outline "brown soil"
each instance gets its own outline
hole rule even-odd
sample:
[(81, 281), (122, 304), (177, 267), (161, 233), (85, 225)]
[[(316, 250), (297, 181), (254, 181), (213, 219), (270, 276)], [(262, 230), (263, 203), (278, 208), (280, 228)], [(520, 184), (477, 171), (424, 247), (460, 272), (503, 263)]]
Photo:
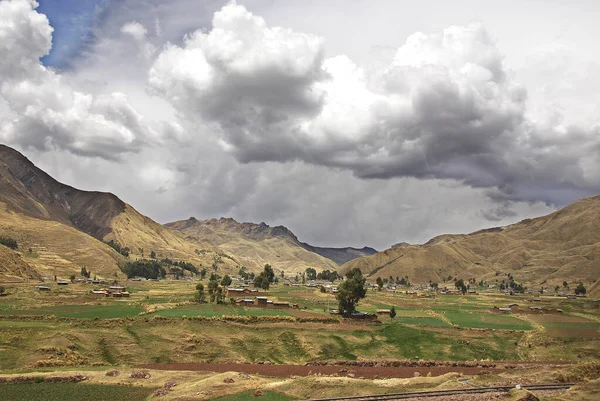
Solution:
[(456, 371), (465, 375), (476, 375), (482, 371), (499, 371), (500, 369), (494, 369), (478, 367), (455, 367), (443, 366), (421, 367), (403, 367), (381, 366), (374, 367), (358, 366), (321, 366), (246, 364), (224, 363), (180, 363), (178, 364), (156, 364), (144, 365), (143, 368), (161, 370), (176, 370), (219, 372), (239, 372), (248, 374), (270, 376), (274, 377), (307, 376), (312, 374), (345, 376), (351, 374), (358, 378), (407, 378), (414, 377), (416, 371), (422, 376), (427, 376), (429, 372), (433, 377)]

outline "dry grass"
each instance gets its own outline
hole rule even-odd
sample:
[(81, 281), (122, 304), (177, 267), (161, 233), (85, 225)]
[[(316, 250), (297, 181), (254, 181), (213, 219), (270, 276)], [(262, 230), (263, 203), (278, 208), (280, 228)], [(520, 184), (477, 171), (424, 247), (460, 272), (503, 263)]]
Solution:
[(546, 286), (560, 285), (564, 279), (571, 283), (581, 281), (587, 284), (597, 281), (598, 271), (596, 260), (600, 254), (600, 195), (578, 201), (559, 211), (550, 215), (524, 221), (495, 231), (484, 231), (466, 235), (445, 235), (437, 237), (422, 246), (409, 246), (393, 249), (351, 261), (342, 266), (342, 272), (354, 267), (360, 267), (363, 272), (376, 272), (376, 276), (408, 276), (412, 282), (425, 283), (429, 281), (439, 282), (449, 275), (494, 281), (495, 272), (512, 273), (517, 281), (533, 284), (547, 280)]

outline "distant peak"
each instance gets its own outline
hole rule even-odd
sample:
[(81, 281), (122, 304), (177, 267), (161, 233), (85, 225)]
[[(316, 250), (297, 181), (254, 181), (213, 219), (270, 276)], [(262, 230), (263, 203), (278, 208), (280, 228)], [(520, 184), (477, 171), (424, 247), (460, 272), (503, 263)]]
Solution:
[(196, 218), (192, 216), (193, 217), (191, 217), (187, 220), (191, 223), (193, 223), (197, 222), (197, 219)]

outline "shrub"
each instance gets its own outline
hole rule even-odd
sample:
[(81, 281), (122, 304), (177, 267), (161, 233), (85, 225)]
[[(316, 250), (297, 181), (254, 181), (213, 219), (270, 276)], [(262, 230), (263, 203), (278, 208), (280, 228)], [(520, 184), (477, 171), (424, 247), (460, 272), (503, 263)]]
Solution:
[(9, 248), (14, 250), (18, 249), (18, 244), (16, 240), (12, 238), (3, 236), (0, 236), (0, 244), (5, 246)]

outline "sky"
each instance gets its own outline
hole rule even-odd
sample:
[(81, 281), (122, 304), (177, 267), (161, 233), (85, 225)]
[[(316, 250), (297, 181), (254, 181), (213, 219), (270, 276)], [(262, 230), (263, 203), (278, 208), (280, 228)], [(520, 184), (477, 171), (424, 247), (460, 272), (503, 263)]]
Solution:
[(287, 226), (301, 240), (319, 246), (372, 246), (381, 251), (398, 242), (421, 243), (443, 233), (466, 233), (552, 212), (578, 199), (600, 193), (600, 53), (595, 51), (600, 33), (600, 3), (592, 0), (423, 1), (375, 0), (247, 0), (229, 1), (89, 0), (0, 0), (0, 142), (14, 147), (58, 180), (81, 189), (113, 192), (141, 212), (162, 223), (189, 218), (233, 217), (238, 220)]

